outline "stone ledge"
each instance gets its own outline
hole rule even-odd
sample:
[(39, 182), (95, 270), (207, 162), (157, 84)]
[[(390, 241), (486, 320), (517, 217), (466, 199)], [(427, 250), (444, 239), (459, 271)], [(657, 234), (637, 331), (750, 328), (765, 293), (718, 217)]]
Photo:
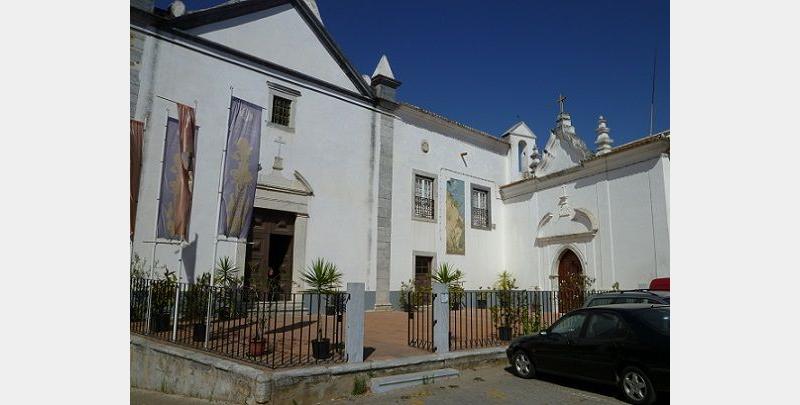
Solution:
[(207, 399), (211, 398), (232, 402), (252, 404), (279, 402), (278, 398), (296, 398), (300, 403), (321, 401), (333, 397), (350, 394), (355, 381), (402, 374), (428, 371), (445, 368), (465, 368), (505, 361), (505, 346), (392, 359), (278, 370), (270, 370), (210, 353), (139, 335), (131, 334), (131, 386), (187, 396)]

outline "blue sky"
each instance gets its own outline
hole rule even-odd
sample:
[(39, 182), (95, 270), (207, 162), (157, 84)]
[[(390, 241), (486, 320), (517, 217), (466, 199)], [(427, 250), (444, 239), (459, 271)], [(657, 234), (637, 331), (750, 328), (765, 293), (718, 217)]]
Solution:
[[(567, 97), (566, 110), (571, 113), (578, 133), (593, 150), (598, 114), (606, 117), (616, 146), (648, 134), (654, 49), (657, 49), (655, 113), (654, 131), (669, 129), (669, 2), (664, 0), (520, 1), (441, 0), (419, 1), (317, 0), (325, 26), (356, 69), (371, 75), (381, 55), (386, 53), (397, 79), (403, 83), (398, 91), (398, 98), (497, 136), (519, 119), (524, 120), (537, 135), (540, 149), (546, 141), (558, 110), (556, 99), (561, 92)], [(222, 2), (218, 0), (186, 0), (189, 9), (203, 8)], [(159, 0), (155, 4), (163, 7), (171, 1)]]

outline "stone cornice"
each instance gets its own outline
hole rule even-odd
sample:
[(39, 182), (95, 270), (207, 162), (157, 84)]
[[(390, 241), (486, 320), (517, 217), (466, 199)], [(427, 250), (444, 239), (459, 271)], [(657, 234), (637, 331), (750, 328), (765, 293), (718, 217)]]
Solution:
[(500, 187), (500, 195), (503, 200), (535, 192), (535, 191), (545, 189), (626, 166), (648, 160), (669, 152), (669, 130), (661, 133), (620, 146), (606, 154), (592, 157), (583, 161), (580, 166), (573, 167), (541, 177), (524, 179)]

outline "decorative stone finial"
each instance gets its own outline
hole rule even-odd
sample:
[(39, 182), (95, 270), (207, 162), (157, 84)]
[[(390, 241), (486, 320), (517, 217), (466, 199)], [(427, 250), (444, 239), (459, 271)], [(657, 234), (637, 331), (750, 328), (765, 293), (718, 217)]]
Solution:
[(611, 151), (612, 147), (613, 139), (611, 139), (609, 135), (610, 129), (608, 128), (606, 119), (601, 115), (598, 122), (598, 126), (596, 130), (597, 136), (595, 143), (597, 146), (596, 154), (601, 155), (605, 154)]
[(535, 143), (532, 145), (532, 149), (530, 157), (531, 158), (531, 162), (529, 166), (531, 174), (532, 172), (533, 174), (541, 161), (540, 156), (540, 154), (537, 147)]
[(386, 77), (390, 79), (395, 79), (394, 75), (390, 66), (386, 55), (382, 55), (380, 59), (378, 64), (375, 69), (372, 76), (374, 78), (377, 76), (382, 76)]

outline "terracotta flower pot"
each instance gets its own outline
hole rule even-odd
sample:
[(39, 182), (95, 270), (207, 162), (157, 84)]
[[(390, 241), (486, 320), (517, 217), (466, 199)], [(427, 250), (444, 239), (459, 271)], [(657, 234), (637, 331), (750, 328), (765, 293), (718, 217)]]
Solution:
[(252, 338), (249, 344), (248, 353), (251, 356), (262, 356), (266, 351), (266, 340), (262, 339), (257, 340)]

